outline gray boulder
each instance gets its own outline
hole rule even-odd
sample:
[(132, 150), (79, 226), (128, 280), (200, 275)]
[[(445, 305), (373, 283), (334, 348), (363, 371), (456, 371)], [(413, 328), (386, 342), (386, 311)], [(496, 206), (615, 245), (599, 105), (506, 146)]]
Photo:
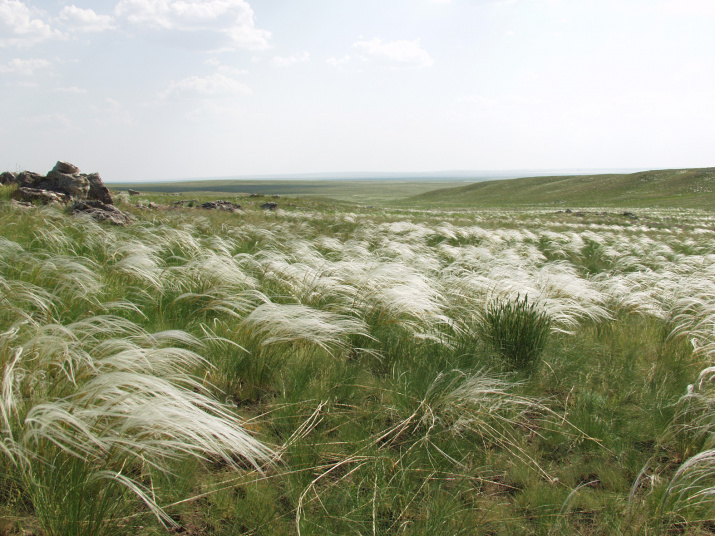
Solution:
[(104, 184), (98, 173), (93, 173), (86, 175), (86, 177), (89, 183), (89, 189), (87, 197), (88, 200), (96, 200), (108, 205), (113, 205), (113, 200), (108, 189)]
[(142, 193), (140, 192), (132, 189), (128, 189), (128, 192), (130, 196), (140, 195)]
[(76, 175), (59, 172), (53, 169), (47, 175), (45, 181), (41, 182), (41, 187), (48, 190), (65, 193), (77, 199), (87, 199), (90, 188), (90, 183), (86, 176), (75, 174)]
[(96, 200), (90, 200), (84, 201), (78, 200), (73, 203), (71, 210), (73, 214), (86, 214), (99, 221), (105, 221), (115, 225), (126, 225), (132, 221), (131, 216), (123, 212), (110, 204), (105, 204)]
[(200, 206), (204, 209), (213, 210), (221, 210), (233, 212), (237, 212), (242, 210), (242, 207), (231, 202), (223, 200), (217, 200), (204, 203)]
[(59, 172), (59, 173), (72, 175), (79, 174), (79, 168), (76, 166), (70, 163), (62, 161), (58, 161), (53, 168), (52, 172), (53, 171)]
[(273, 202), (267, 202), (262, 205), (261, 208), (265, 210), (270, 210), (272, 211), (277, 209), (278, 208), (278, 204)]
[(18, 201), (29, 203), (37, 202), (43, 204), (67, 204), (71, 199), (68, 195), (60, 192), (56, 192), (43, 189), (23, 187), (21, 186), (13, 193), (12, 198)]
[(4, 172), (0, 174), (0, 184), (5, 185), (11, 184), (15, 184), (17, 181), (17, 173), (9, 172)]
[(32, 188), (38, 188), (38, 185), (45, 180), (45, 176), (40, 174), (28, 171), (23, 171), (16, 175), (16, 182), (19, 187)]

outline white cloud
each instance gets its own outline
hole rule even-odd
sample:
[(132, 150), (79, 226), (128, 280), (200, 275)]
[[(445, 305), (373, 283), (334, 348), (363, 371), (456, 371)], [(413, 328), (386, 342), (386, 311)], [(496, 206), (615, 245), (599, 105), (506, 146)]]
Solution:
[(303, 52), (296, 54), (291, 55), (287, 57), (274, 56), (271, 63), (275, 66), (283, 67), (293, 65), (293, 64), (306, 62), (310, 60), (310, 56), (307, 51), (303, 51)]
[(217, 72), (205, 77), (194, 76), (188, 77), (178, 81), (172, 81), (164, 91), (159, 94), (161, 100), (173, 97), (183, 97), (183, 96), (204, 98), (209, 97), (223, 97), (241, 94), (250, 94), (251, 90), (247, 85), (221, 72)]
[(113, 18), (108, 15), (100, 15), (91, 9), (83, 9), (73, 5), (63, 7), (59, 15), (59, 21), (68, 27), (74, 30), (86, 32), (99, 32), (114, 29), (114, 25)]
[(668, 15), (691, 16), (715, 16), (715, 3), (711, 0), (666, 0), (660, 4), (660, 8)]
[(6, 83), (5, 86), (8, 87), (18, 87), (26, 89), (37, 89), (41, 85), (36, 82), (32, 82), (24, 80), (23, 81), (19, 80), (15, 80)]
[(326, 60), (328, 64), (334, 67), (339, 67), (348, 63), (351, 59), (350, 55), (346, 55), (340, 58), (331, 57)]
[(56, 130), (68, 130), (73, 129), (74, 125), (70, 118), (63, 114), (57, 113), (46, 114), (27, 117), (22, 119), (23, 122), (30, 125), (38, 125), (55, 127)]
[(93, 105), (88, 108), (94, 113), (93, 121), (98, 125), (104, 126), (113, 125), (131, 125), (136, 123), (130, 112), (124, 108), (120, 102), (110, 97), (106, 97), (101, 105)]
[(8, 73), (29, 76), (33, 75), (35, 71), (45, 69), (50, 66), (50, 62), (46, 60), (37, 58), (21, 59), (16, 58), (4, 65), (0, 65), (0, 73)]
[(384, 66), (395, 68), (421, 68), (433, 66), (434, 61), (427, 51), (420, 45), (419, 40), (410, 41), (404, 40), (386, 42), (379, 38), (375, 38), (368, 41), (358, 41), (352, 45), (357, 54), (362, 60)]
[(31, 9), (20, 0), (0, 0), (0, 46), (30, 46), (49, 39), (65, 37), (62, 32), (53, 29), (45, 22), (40, 19), (41, 12)]
[(256, 27), (252, 7), (244, 0), (120, 0), (115, 9), (115, 14), (133, 24), (148, 27), (153, 29), (187, 31), (206, 31), (221, 34), (233, 45), (240, 48), (255, 49), (266, 49), (271, 35), (270, 32)]
[(80, 88), (76, 86), (70, 86), (68, 87), (58, 87), (53, 89), (52, 91), (57, 93), (80, 94), (86, 94), (87, 90), (83, 88)]
[(500, 103), (496, 100), (484, 97), (480, 95), (468, 95), (457, 99), (456, 103), (462, 103), (466, 104), (477, 105), (484, 108), (493, 108)]

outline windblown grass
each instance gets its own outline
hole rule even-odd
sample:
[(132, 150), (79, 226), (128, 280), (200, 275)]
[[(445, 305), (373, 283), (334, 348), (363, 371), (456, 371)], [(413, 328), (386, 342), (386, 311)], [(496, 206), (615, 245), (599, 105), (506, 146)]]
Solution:
[[(713, 367), (715, 231), (710, 213), (643, 210), (639, 221), (592, 215), (580, 218), (545, 211), (457, 213), (420, 211), (317, 210), (310, 202), (268, 214), (248, 206), (241, 216), (188, 209), (137, 213), (137, 223), (124, 228), (110, 227), (48, 207), (20, 210), (0, 196), (0, 429), (0, 491), (11, 534), (25, 524), (39, 524), (46, 534), (155, 534), (174, 524), (193, 534), (474, 534), (578, 534), (705, 533), (713, 520)], [(539, 360), (529, 375), (512, 371)]]

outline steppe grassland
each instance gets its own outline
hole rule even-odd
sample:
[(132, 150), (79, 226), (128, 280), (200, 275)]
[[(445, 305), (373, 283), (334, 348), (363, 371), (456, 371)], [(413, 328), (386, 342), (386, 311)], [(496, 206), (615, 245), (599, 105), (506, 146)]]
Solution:
[[(46, 534), (153, 534), (177, 524), (190, 534), (708, 534), (712, 525), (715, 327), (715, 233), (709, 212), (639, 211), (639, 221), (616, 214), (576, 216), (545, 211), (430, 212), (349, 210), (304, 202), (277, 212), (214, 213), (193, 209), (136, 212), (138, 222), (125, 228), (108, 227), (49, 207), (20, 211), (3, 199), (0, 212), (0, 364), (2, 368), (0, 506), (7, 533), (41, 529)], [(512, 302), (526, 296), (550, 320), (551, 334), (534, 371), (512, 370), (485, 335), (484, 314), (490, 304)]]

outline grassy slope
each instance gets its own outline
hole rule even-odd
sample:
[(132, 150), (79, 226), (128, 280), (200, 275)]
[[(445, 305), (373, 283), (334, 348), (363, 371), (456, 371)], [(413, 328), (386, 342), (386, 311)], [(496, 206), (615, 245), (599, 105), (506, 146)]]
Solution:
[(456, 186), (465, 184), (464, 180), (435, 179), (415, 181), (409, 180), (316, 180), (312, 181), (296, 180), (258, 180), (254, 181), (238, 180), (219, 180), (185, 181), (140, 184), (118, 183), (108, 185), (114, 189), (134, 188), (142, 192), (159, 193), (171, 192), (192, 194), (212, 192), (217, 193), (243, 194), (260, 193), (267, 195), (300, 196), (316, 196), (361, 203), (373, 203), (388, 202), (423, 193), (447, 186)]
[(473, 206), (488, 207), (528, 205), (579, 206), (646, 206), (708, 208), (715, 206), (715, 168), (699, 168), (701, 169), (659, 170), (626, 174), (538, 177), (483, 182), (461, 187), (440, 189), (408, 198), (404, 202), (413, 205), (451, 206)]

